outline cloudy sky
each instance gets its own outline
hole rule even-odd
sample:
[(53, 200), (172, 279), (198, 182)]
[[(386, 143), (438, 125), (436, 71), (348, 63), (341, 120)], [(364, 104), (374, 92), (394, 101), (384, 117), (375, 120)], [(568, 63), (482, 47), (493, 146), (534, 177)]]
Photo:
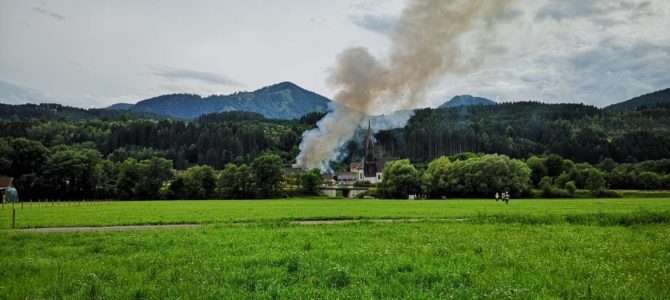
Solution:
[[(325, 82), (338, 54), (347, 47), (362, 46), (369, 48), (373, 54), (383, 57), (390, 47), (388, 39), (407, 0), (208, 0), (196, 1), (164, 0), (60, 0), (0, 0), (0, 102), (11, 103), (46, 101), (85, 107), (100, 107), (119, 102), (131, 102), (166, 93), (185, 92), (207, 95), (254, 89), (282, 81), (290, 81), (329, 97), (335, 93)], [(471, 72), (464, 74), (447, 74), (434, 84), (424, 106), (438, 105), (455, 94), (472, 94), (500, 101), (539, 100), (550, 102), (581, 102), (602, 106), (670, 86), (670, 0), (517, 0), (512, 11), (495, 26), (487, 45), (495, 52)], [(481, 43), (469, 45), (464, 38), (462, 52)]]

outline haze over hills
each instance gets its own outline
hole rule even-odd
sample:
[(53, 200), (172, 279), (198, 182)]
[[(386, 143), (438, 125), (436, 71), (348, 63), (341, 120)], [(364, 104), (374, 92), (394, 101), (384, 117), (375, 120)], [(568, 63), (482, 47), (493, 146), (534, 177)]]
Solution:
[(659, 105), (670, 105), (670, 88), (647, 94), (622, 102), (605, 107), (604, 109), (608, 111), (618, 112), (629, 111), (634, 111), (638, 110), (642, 108), (653, 108)]
[(114, 105), (109, 109), (122, 109), (137, 112), (148, 112), (165, 116), (187, 119), (193, 119), (211, 113), (234, 111), (242, 111), (259, 113), (269, 119), (295, 119), (311, 112), (328, 112), (331, 101), (327, 98), (302, 88), (290, 82), (283, 82), (274, 85), (262, 88), (252, 92), (241, 92), (229, 95), (214, 95), (206, 97), (189, 94), (178, 94), (164, 95), (142, 101), (130, 106), (123, 104)]
[(459, 95), (461, 96), (456, 96), (439, 106), (438, 108), (450, 108), (466, 106), (487, 105), (496, 105), (496, 102), (489, 99), (484, 98), (480, 97), (476, 97), (469, 95)]

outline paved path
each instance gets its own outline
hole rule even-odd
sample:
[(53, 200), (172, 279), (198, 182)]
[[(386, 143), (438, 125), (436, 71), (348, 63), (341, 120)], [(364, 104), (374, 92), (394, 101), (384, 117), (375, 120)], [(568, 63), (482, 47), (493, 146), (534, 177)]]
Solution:
[(145, 230), (168, 229), (187, 229), (198, 228), (202, 226), (201, 224), (167, 224), (163, 225), (140, 225), (118, 226), (85, 227), (60, 227), (38, 228), (17, 229), (12, 231), (19, 232), (42, 233), (64, 233), (87, 232), (113, 232), (136, 231)]

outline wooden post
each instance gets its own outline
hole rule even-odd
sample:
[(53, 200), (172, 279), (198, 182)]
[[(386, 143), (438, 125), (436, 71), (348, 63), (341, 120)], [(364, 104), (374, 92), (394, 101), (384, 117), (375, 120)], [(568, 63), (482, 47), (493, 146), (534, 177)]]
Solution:
[(14, 229), (16, 224), (15, 218), (16, 218), (14, 203), (12, 203), (12, 229)]

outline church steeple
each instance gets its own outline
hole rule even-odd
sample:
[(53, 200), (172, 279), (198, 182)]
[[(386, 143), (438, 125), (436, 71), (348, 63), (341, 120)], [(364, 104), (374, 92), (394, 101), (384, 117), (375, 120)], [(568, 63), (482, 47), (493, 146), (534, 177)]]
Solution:
[(374, 151), (374, 140), (373, 133), (371, 127), (371, 121), (369, 120), (367, 133), (365, 141), (365, 151), (364, 155), (363, 162), (364, 173), (365, 177), (375, 177), (377, 173), (377, 162)]
[(369, 119), (369, 121), (365, 142), (365, 157), (366, 161), (367, 159), (374, 158), (374, 139), (373, 134), (371, 128), (371, 122)]

